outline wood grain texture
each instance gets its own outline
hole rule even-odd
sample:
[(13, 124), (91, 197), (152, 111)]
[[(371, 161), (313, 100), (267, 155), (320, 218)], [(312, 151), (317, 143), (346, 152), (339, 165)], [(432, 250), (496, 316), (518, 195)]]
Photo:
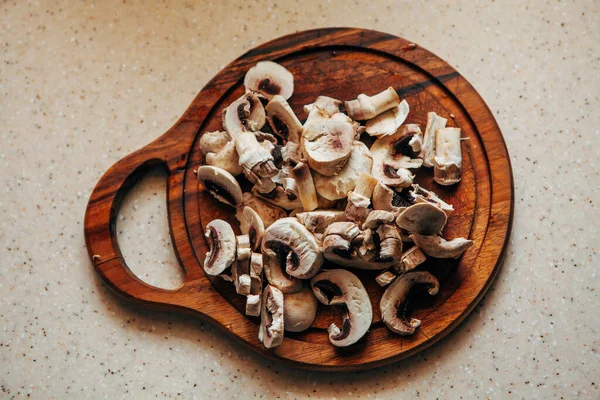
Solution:
[[(412, 355), (438, 341), (459, 324), (483, 296), (498, 272), (510, 233), (513, 209), (513, 185), (510, 161), (502, 135), (489, 109), (469, 83), (445, 62), (428, 51), (401, 38), (374, 31), (344, 28), (332, 28), (307, 31), (280, 38), (251, 50), (220, 71), (201, 91), (177, 123), (167, 132), (149, 145), (119, 161), (104, 174), (91, 195), (86, 212), (84, 228), (87, 248), (97, 272), (116, 293), (151, 307), (189, 313), (211, 321), (233, 337), (267, 357), (281, 360), (298, 367), (323, 370), (358, 370), (383, 365)], [(407, 123), (418, 123), (424, 129), (428, 110), (449, 118), (448, 126), (458, 126), (469, 140), (462, 142), (463, 158), (463, 178), (461, 184), (446, 188), (433, 183), (431, 171), (423, 168), (417, 171), (417, 182), (435, 191), (456, 208), (444, 232), (445, 237), (465, 236), (476, 243), (458, 260), (428, 260), (426, 267), (441, 279), (441, 292), (436, 297), (419, 297), (412, 315), (424, 321), (414, 336), (403, 338), (390, 333), (380, 320), (378, 301), (384, 291), (374, 283), (374, 272), (357, 271), (368, 290), (374, 307), (374, 323), (365, 337), (355, 345), (345, 349), (336, 348), (328, 342), (326, 327), (341, 316), (335, 307), (320, 307), (316, 321), (308, 331), (287, 335), (282, 345), (274, 349), (264, 349), (257, 339), (257, 320), (243, 315), (244, 298), (235, 294), (231, 285), (205, 275), (201, 267), (207, 250), (203, 234), (204, 226), (213, 218), (223, 218), (237, 227), (233, 209), (219, 204), (198, 185), (193, 170), (204, 161), (196, 143), (202, 132), (220, 129), (220, 110), (243, 93), (243, 77), (248, 69), (260, 60), (272, 60), (282, 64), (295, 75), (295, 89), (290, 104), (301, 120), (307, 118), (301, 106), (312, 102), (319, 93), (344, 100), (355, 98), (360, 93), (374, 94), (392, 85), (412, 107)], [(185, 282), (176, 290), (160, 289), (142, 282), (128, 268), (122, 256), (116, 239), (115, 220), (121, 199), (140, 174), (156, 164), (163, 164), (168, 172), (167, 198), (171, 236), (180, 263), (185, 272)]]

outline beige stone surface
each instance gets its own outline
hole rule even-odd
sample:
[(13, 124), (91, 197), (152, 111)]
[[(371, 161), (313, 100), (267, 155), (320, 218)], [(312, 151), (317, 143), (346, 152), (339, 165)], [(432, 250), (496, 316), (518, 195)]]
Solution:
[[(0, 309), (0, 398), (73, 399), (90, 398), (401, 398), (596, 399), (600, 397), (600, 320), (598, 286), (600, 127), (600, 3), (596, 1), (552, 1), (518, 2), (496, 1), (447, 2), (429, 1), (262, 1), (252, 2), (134, 1), (6, 1), (0, 3)], [(94, 274), (84, 246), (82, 222), (87, 199), (98, 178), (114, 162), (157, 137), (172, 125), (205, 83), (226, 64), (256, 44), (299, 30), (331, 26), (352, 26), (376, 29), (405, 37), (433, 51), (458, 69), (477, 89), (493, 111), (505, 135), (513, 166), (516, 190), (514, 227), (505, 263), (494, 286), (469, 318), (443, 341), (409, 360), (368, 372), (326, 374), (294, 370), (256, 356), (206, 324), (190, 318), (146, 311), (115, 299)], [(135, 188), (125, 202), (118, 221), (119, 237), (128, 261), (142, 280), (174, 288), (181, 279), (168, 235), (164, 199), (164, 176), (157, 172)]]

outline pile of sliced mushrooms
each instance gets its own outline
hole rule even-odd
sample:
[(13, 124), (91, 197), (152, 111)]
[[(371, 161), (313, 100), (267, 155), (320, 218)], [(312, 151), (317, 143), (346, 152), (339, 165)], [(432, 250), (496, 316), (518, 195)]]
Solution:
[[(246, 93), (222, 111), (223, 131), (204, 132), (198, 143), (207, 163), (197, 168), (197, 177), (204, 188), (220, 201), (235, 209), (242, 234), (237, 236), (228, 222), (216, 219), (207, 224), (206, 233), (209, 249), (204, 262), (205, 273), (232, 282), (237, 293), (246, 297), (246, 315), (260, 317), (259, 340), (268, 348), (282, 344), (284, 332), (300, 332), (309, 328), (315, 319), (318, 303), (342, 306), (345, 311), (341, 325), (332, 324), (327, 328), (332, 345), (343, 347), (356, 343), (371, 327), (373, 313), (370, 298), (360, 279), (344, 267), (381, 271), (375, 281), (386, 288), (380, 303), (381, 318), (390, 330), (400, 335), (412, 335), (422, 322), (402, 315), (402, 306), (413, 285), (426, 284), (430, 295), (438, 293), (439, 283), (434, 276), (417, 268), (428, 256), (438, 258), (458, 258), (473, 242), (464, 238), (444, 239), (441, 233), (453, 208), (434, 193), (415, 184), (413, 170), (423, 167), (433, 167), (435, 183), (452, 186), (461, 180), (461, 128), (445, 127), (448, 120), (429, 111), (424, 133), (417, 124), (403, 124), (409, 112), (409, 106), (391, 87), (374, 95), (359, 94), (355, 100), (343, 101), (321, 95), (303, 108), (308, 117), (302, 124), (287, 102), (294, 90), (294, 76), (281, 65), (266, 60), (253, 66), (244, 77)], [(250, 192), (243, 192), (235, 176), (244, 177), (254, 185)], [(363, 133), (377, 138), (369, 149), (359, 138)], [(325, 260), (334, 269), (322, 269)]]

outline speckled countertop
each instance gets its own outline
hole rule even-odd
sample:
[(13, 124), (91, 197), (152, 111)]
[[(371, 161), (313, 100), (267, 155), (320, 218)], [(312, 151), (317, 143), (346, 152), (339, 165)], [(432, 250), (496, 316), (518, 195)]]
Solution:
[[(600, 398), (600, 321), (598, 283), (600, 207), (600, 3), (596, 1), (545, 1), (508, 3), (504, 1), (443, 2), (353, 1), (304, 1), (300, 8), (293, 2), (157, 2), (119, 1), (86, 2), (69, 1), (11, 2), (0, 3), (0, 329), (0, 398), (249, 398), (496, 398), (501, 399)], [(516, 192), (514, 226), (506, 260), (495, 284), (470, 317), (443, 341), (407, 361), (365, 373), (328, 374), (299, 371), (260, 358), (197, 320), (147, 311), (118, 301), (95, 276), (84, 246), (81, 221), (92, 186), (111, 164), (157, 137), (173, 124), (202, 86), (225, 65), (254, 45), (297, 30), (327, 26), (352, 26), (372, 28), (403, 36), (433, 51), (458, 69), (477, 89), (493, 111), (505, 135), (514, 170)], [(181, 278), (167, 233), (163, 176), (157, 171), (136, 187), (126, 200), (118, 220), (119, 239), (131, 268), (146, 281), (166, 287), (176, 287)]]

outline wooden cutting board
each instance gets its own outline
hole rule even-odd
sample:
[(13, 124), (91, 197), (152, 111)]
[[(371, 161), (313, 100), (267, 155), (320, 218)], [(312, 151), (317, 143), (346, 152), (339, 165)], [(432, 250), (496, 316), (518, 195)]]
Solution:
[[(513, 185), (510, 161), (501, 132), (488, 107), (469, 83), (448, 64), (430, 52), (403, 39), (384, 33), (361, 29), (334, 28), (306, 31), (279, 38), (249, 51), (222, 70), (202, 89), (177, 123), (163, 135), (145, 147), (119, 161), (106, 172), (93, 191), (85, 214), (85, 235), (88, 251), (98, 274), (116, 293), (149, 307), (192, 314), (210, 321), (234, 338), (267, 357), (281, 360), (293, 366), (318, 370), (360, 370), (382, 365), (408, 357), (432, 345), (453, 330), (474, 307), (488, 289), (499, 269), (510, 233), (513, 211)], [(218, 203), (199, 186), (193, 170), (204, 161), (196, 143), (203, 132), (221, 129), (221, 110), (244, 92), (243, 79), (247, 70), (262, 59), (276, 61), (291, 71), (295, 79), (295, 91), (289, 102), (301, 120), (307, 118), (302, 106), (312, 102), (320, 94), (344, 100), (355, 98), (359, 93), (374, 94), (390, 86), (396, 88), (401, 98), (407, 99), (411, 110), (406, 123), (416, 123), (425, 128), (427, 111), (434, 111), (449, 120), (448, 125), (460, 127), (467, 140), (462, 142), (463, 162), (462, 182), (452, 187), (443, 187), (433, 183), (431, 169), (417, 169), (417, 183), (436, 192), (456, 208), (443, 233), (448, 238), (463, 236), (472, 239), (475, 244), (458, 260), (428, 260), (426, 267), (441, 280), (441, 291), (436, 297), (418, 296), (411, 302), (412, 316), (423, 321), (413, 337), (400, 337), (390, 332), (381, 321), (378, 304), (383, 290), (374, 283), (375, 272), (357, 272), (369, 292), (374, 310), (374, 322), (366, 336), (350, 348), (336, 348), (329, 343), (326, 328), (332, 321), (341, 321), (341, 311), (333, 307), (320, 307), (314, 325), (304, 333), (287, 334), (282, 346), (266, 350), (257, 339), (258, 320), (244, 315), (244, 297), (236, 294), (231, 284), (205, 275), (202, 268), (207, 248), (203, 233), (205, 224), (216, 218), (225, 219), (238, 229), (233, 210)], [(173, 290), (160, 289), (142, 282), (131, 272), (122, 256), (116, 237), (115, 220), (123, 196), (139, 176), (155, 165), (163, 165), (168, 172), (167, 198), (171, 236), (180, 263), (185, 272), (185, 280), (180, 288)]]

